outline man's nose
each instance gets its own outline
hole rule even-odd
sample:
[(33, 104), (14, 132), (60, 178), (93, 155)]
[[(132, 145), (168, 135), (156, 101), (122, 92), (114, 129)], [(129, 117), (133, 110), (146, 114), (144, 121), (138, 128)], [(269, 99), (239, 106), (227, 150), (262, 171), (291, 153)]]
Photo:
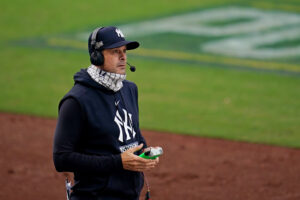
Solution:
[(126, 58), (126, 52), (121, 52), (120, 54), (120, 58), (121, 60), (125, 60)]

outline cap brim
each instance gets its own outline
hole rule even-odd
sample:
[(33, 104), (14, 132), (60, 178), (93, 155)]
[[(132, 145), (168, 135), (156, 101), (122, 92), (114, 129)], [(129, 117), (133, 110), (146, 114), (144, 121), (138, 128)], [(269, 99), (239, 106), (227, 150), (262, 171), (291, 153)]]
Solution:
[(135, 41), (121, 41), (116, 43), (115, 43), (104, 48), (107, 49), (108, 49), (120, 47), (126, 45), (128, 51), (129, 50), (135, 49), (139, 47), (139, 43)]

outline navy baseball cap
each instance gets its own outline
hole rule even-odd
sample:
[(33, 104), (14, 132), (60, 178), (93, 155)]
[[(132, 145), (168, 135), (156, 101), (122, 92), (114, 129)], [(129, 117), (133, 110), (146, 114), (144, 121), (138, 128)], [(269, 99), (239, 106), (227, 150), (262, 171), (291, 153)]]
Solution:
[(129, 50), (135, 49), (139, 47), (139, 43), (136, 41), (126, 41), (123, 33), (116, 27), (110, 26), (108, 27), (102, 27), (95, 30), (91, 33), (88, 40), (88, 44), (89, 54), (91, 54), (95, 49), (99, 51), (101, 51), (105, 49), (108, 49), (120, 47), (126, 45), (128, 51)]

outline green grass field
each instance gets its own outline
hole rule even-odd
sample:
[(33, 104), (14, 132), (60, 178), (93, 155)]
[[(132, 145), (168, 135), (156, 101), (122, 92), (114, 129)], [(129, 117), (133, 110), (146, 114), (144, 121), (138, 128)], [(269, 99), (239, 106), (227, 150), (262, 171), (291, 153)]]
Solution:
[[(198, 51), (196, 43), (200, 45), (208, 41), (221, 40), (226, 37), (220, 36), (216, 37), (210, 36), (197, 37), (171, 33), (163, 33), (158, 35), (136, 36), (142, 45), (140, 50), (129, 52), (128, 57), (129, 62), (137, 66), (137, 72), (128, 74), (128, 79), (136, 82), (139, 88), (140, 112), (141, 127), (145, 129), (160, 130), (171, 132), (270, 144), (300, 148), (300, 56), (260, 59), (229, 56)], [(89, 59), (85, 42), (78, 42), (78, 48), (53, 47), (42, 44), (45, 38), (64, 37), (80, 31), (92, 31), (95, 27), (103, 25), (121, 25), (155, 19), (193, 11), (224, 7), (234, 5), (259, 9), (266, 12), (272, 10), (300, 15), (300, 4), (297, 0), (281, 1), (232, 1), (228, 0), (188, 1), (179, 0), (175, 1), (140, 1), (136, 0), (126, 1), (39, 1), (35, 0), (27, 1), (9, 1), (5, 0), (0, 3), (1, 10), (0, 15), (0, 50), (1, 54), (0, 67), (0, 110), (6, 112), (20, 113), (48, 117), (57, 117), (57, 106), (60, 99), (73, 85), (72, 75), (81, 68), (86, 68), (89, 64)], [(271, 48), (300, 46), (300, 37), (261, 46)], [(218, 20), (207, 24), (208, 27), (225, 26), (229, 23), (237, 23), (248, 22), (248, 19), (242, 18), (229, 21)], [(32, 41), (36, 43), (22, 45), (20, 41)]]

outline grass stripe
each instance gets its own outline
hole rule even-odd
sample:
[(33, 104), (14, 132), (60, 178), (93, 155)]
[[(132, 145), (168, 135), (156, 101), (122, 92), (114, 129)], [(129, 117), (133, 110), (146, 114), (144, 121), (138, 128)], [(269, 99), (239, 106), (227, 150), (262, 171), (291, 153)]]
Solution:
[(261, 61), (242, 59), (233, 58), (216, 56), (213, 55), (197, 54), (188, 53), (171, 51), (162, 50), (148, 49), (139, 48), (139, 49), (132, 53), (132, 54), (144, 56), (148, 56), (160, 58), (174, 59), (198, 61), (209, 63), (217, 63), (235, 66), (238, 67), (248, 67), (260, 69), (275, 70), (283, 70), (293, 72), (300, 72), (300, 68), (298, 65), (288, 64), (284, 63), (284, 64), (272, 62)]
[[(170, 59), (176, 59), (190, 61), (199, 61), (203, 62), (216, 64), (216, 63), (229, 65), (237, 67), (247, 67), (259, 69), (274, 70), (282, 70), (292, 72), (300, 72), (300, 67), (297, 65), (283, 63), (279, 63), (263, 61), (244, 59), (233, 58), (216, 56), (215, 55), (195, 54), (175, 51), (171, 51), (152, 49), (139, 48), (129, 54), (142, 56), (147, 57), (161, 58)], [(67, 39), (53, 38), (47, 39), (47, 45), (55, 47), (69, 47), (78, 49), (82, 49), (86, 50), (87, 47), (86, 43)]]

